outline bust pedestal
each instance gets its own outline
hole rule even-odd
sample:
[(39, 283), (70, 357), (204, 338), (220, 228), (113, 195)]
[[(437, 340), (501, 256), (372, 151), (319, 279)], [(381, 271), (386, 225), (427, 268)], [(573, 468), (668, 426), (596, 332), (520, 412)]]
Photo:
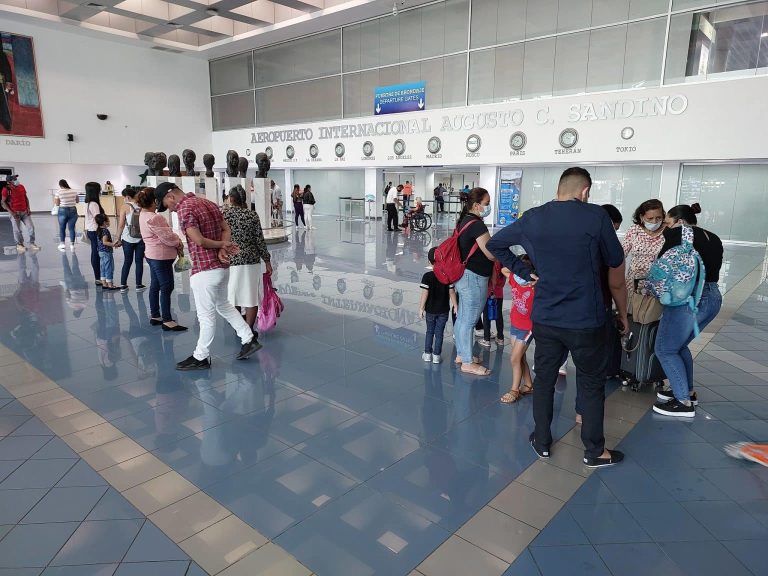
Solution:
[(197, 178), (192, 176), (184, 176), (177, 178), (176, 184), (186, 193), (192, 193), (197, 194)]
[(218, 179), (214, 177), (199, 177), (197, 194), (217, 204), (221, 203), (219, 199), (219, 186)]
[(287, 234), (281, 218), (273, 218), (270, 179), (266, 178), (254, 178), (252, 200), (255, 210), (259, 216), (266, 242), (270, 244), (282, 242), (287, 240)]

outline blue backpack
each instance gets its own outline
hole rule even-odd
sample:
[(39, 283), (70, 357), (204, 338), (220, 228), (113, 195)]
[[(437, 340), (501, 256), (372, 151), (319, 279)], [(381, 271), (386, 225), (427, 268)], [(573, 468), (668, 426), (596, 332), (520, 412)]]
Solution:
[(699, 327), (696, 318), (698, 310), (698, 305), (702, 296), (706, 276), (704, 264), (700, 255), (693, 246), (693, 227), (683, 225), (682, 230), (682, 240), (680, 245), (670, 249), (654, 261), (651, 267), (646, 280), (646, 287), (665, 306), (688, 306), (694, 315), (694, 335), (699, 336)]

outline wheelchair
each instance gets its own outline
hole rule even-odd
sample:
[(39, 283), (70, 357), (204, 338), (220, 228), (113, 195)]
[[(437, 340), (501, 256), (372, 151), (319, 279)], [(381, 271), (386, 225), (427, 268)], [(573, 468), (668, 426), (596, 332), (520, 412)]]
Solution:
[(429, 229), (432, 225), (432, 219), (430, 215), (423, 212), (417, 212), (409, 216), (408, 225), (412, 230), (421, 232)]

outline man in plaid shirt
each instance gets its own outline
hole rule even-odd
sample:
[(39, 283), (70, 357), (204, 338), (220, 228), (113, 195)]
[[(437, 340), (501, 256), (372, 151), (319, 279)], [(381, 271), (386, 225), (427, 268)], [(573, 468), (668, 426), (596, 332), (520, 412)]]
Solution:
[(261, 347), (251, 329), (228, 299), (227, 290), (229, 275), (229, 260), (231, 255), (237, 252), (237, 246), (231, 242), (231, 231), (218, 206), (209, 200), (198, 197), (191, 193), (186, 194), (173, 183), (166, 182), (158, 185), (155, 191), (159, 213), (168, 209), (177, 213), (180, 227), (187, 237), (192, 266), (190, 284), (195, 301), (200, 330), (197, 345), (192, 355), (176, 365), (176, 370), (194, 370), (210, 368), (210, 349), (215, 333), (217, 312), (236, 330), (242, 344), (237, 360), (246, 359)]

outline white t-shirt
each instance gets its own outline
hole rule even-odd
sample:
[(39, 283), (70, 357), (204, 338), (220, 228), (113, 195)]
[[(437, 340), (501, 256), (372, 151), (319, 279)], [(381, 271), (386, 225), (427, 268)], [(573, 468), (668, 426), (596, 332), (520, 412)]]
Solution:
[(95, 202), (90, 202), (87, 206), (85, 218), (85, 227), (86, 231), (95, 231), (99, 228), (95, 221), (95, 216), (101, 212), (100, 205)]
[(272, 203), (279, 202), (277, 201), (282, 202), (283, 201), (283, 197), (282, 192), (279, 186), (276, 184), (274, 188), (272, 190)]
[(397, 198), (398, 192), (397, 193), (397, 188), (393, 186), (394, 187), (391, 187), (387, 194), (386, 199), (386, 203), (389, 204), (394, 204)]

